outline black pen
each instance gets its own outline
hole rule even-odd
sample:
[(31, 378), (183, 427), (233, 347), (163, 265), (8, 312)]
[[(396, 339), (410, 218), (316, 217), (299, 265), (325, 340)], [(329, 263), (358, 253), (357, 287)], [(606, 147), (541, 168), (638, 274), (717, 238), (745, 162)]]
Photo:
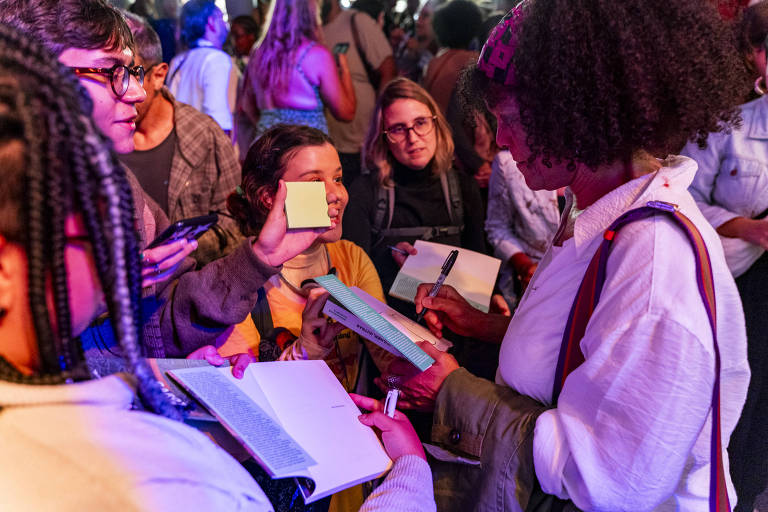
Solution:
[[(435, 297), (438, 293), (454, 264), (457, 258), (459, 251), (457, 250), (452, 250), (449, 254), (442, 267), (440, 275), (434, 284), (427, 297)], [(416, 318), (416, 322), (420, 322), (427, 310), (427, 308), (423, 308)]]

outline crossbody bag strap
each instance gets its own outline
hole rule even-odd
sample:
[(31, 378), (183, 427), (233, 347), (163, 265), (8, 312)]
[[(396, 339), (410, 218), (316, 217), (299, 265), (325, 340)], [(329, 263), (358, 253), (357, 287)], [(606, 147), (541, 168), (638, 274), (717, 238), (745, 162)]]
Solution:
[(379, 84), (374, 83), (376, 80), (376, 71), (370, 63), (364, 51), (360, 42), (360, 37), (356, 22), (357, 13), (354, 13), (350, 20), (352, 34), (356, 50), (364, 67), (368, 79), (375, 90)]
[(660, 214), (666, 214), (682, 228), (693, 247), (696, 261), (696, 276), (698, 288), (706, 310), (712, 331), (715, 357), (715, 376), (711, 404), (713, 417), (711, 443), (710, 506), (710, 512), (730, 512), (722, 452), (720, 400), (720, 354), (717, 340), (716, 317), (716, 306), (713, 275), (709, 255), (701, 233), (690, 220), (678, 210), (677, 206), (669, 203), (651, 201), (645, 206), (625, 212), (605, 231), (603, 239), (588, 267), (574, 300), (563, 337), (553, 387), (553, 403), (556, 403), (567, 376), (585, 360), (579, 345), (591, 316), (599, 300), (606, 276), (607, 259), (617, 232), (624, 225)]

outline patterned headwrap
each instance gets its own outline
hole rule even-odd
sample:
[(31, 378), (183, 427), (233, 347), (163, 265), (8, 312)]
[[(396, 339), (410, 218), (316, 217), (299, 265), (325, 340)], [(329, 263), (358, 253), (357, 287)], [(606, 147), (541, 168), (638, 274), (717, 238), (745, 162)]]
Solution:
[(522, 7), (525, 2), (521, 2), (518, 6), (509, 11), (493, 29), (481, 51), (477, 65), (479, 70), (494, 81), (504, 85), (510, 85), (514, 83), (514, 70), (512, 66), (512, 57), (517, 46), (517, 31), (523, 17)]

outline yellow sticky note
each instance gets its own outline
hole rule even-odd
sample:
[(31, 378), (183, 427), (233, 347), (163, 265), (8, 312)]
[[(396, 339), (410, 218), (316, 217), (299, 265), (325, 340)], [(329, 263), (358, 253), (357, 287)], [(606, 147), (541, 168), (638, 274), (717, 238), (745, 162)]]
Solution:
[(330, 227), (331, 221), (328, 215), (328, 204), (326, 198), (325, 184), (321, 182), (286, 182), (287, 190), (287, 196), (285, 205), (288, 229)]

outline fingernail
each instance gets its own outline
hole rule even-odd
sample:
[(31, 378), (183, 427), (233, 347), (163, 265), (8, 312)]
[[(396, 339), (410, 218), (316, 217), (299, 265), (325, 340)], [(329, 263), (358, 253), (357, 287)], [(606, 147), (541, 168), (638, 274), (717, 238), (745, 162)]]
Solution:
[(197, 240), (193, 240), (190, 242), (196, 250), (197, 246), (198, 248), (198, 242)]
[(432, 298), (430, 297), (424, 297), (422, 300), (422, 306), (428, 306), (432, 305)]

